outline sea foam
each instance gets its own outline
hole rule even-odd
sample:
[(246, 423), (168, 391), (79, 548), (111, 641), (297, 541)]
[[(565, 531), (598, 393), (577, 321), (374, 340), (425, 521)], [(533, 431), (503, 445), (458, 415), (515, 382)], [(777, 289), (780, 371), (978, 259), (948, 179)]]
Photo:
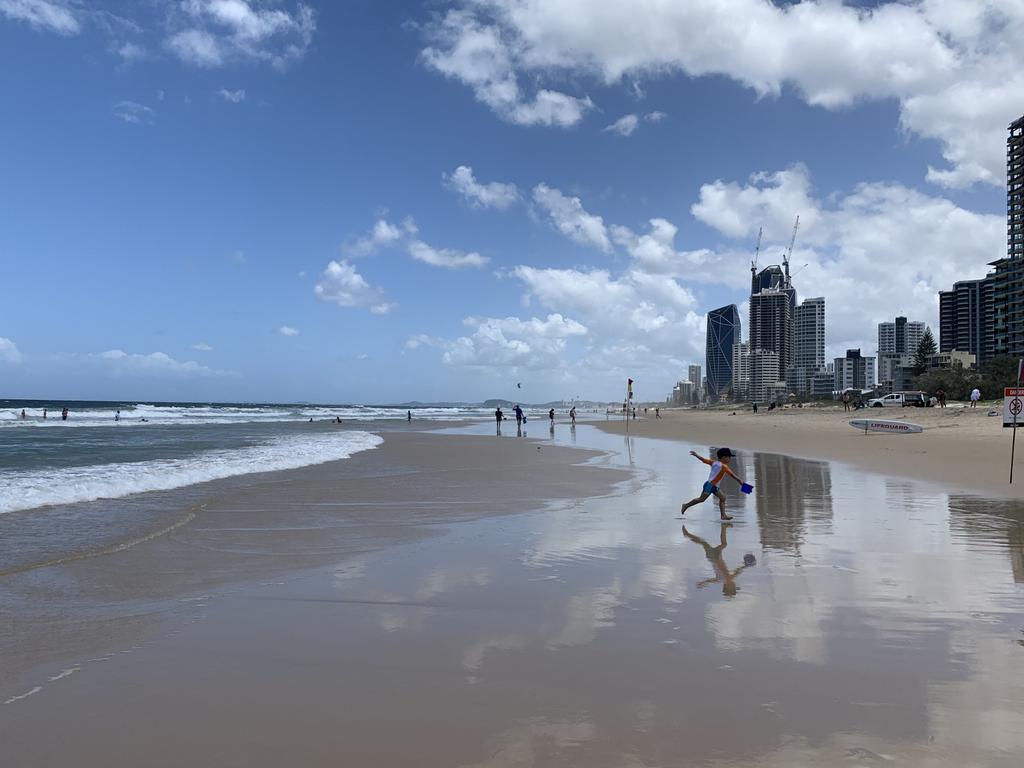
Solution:
[(246, 474), (298, 468), (347, 458), (358, 452), (375, 448), (383, 442), (381, 436), (361, 431), (345, 431), (331, 434), (278, 437), (257, 445), (242, 448), (209, 450), (179, 458), (102, 464), (30, 471), (0, 471), (0, 514), (52, 505), (122, 497), (142, 492), (174, 489), (208, 481)]

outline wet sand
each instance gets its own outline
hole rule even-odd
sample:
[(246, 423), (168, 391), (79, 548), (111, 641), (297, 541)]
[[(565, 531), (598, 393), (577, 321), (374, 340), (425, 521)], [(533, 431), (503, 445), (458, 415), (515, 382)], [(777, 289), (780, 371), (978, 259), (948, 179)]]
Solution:
[[(648, 415), (629, 422), (629, 432), (633, 435), (745, 448), (808, 458), (840, 461), (884, 474), (916, 478), (936, 483), (952, 490), (966, 489), (998, 497), (1024, 499), (1024, 437), (1019, 448), (1014, 484), (1009, 483), (1011, 429), (1003, 428), (1001, 416), (989, 417), (990, 404), (973, 409), (957, 402), (946, 408), (881, 408), (844, 412), (840, 406), (779, 409), (752, 414), (748, 405), (733, 409), (662, 409), (662, 419), (655, 419), (653, 406), (648, 409)], [(925, 427), (920, 434), (866, 434), (850, 427), (848, 421), (857, 418), (904, 420)], [(589, 422), (616, 435), (626, 433), (622, 416)], [(993, 407), (1001, 413), (1001, 403)]]
[[(709, 504), (688, 512), (685, 535), (676, 519), (679, 501), (699, 489), (707, 469), (684, 454), (692, 445), (558, 427), (555, 439), (616, 453), (599, 466), (557, 468), (561, 492), (577, 501), (517, 515), (484, 516), (471, 512), (439, 536), (409, 538), (360, 553), (332, 535), (329, 552), (304, 554), (320, 537), (299, 541), (295, 551), (269, 550), (306, 568), (281, 567), (272, 577), (245, 578), (243, 566), (228, 581), (179, 599), (186, 607), (158, 619), (133, 647), (108, 643), (98, 662), (66, 655), (21, 673), (15, 686), (0, 685), (0, 701), (41, 686), (40, 692), (0, 707), (0, 742), (13, 765), (480, 766), (808, 765), (1017, 766), (1024, 746), (1024, 520), (1019, 503), (940, 491), (930, 485), (854, 470), (845, 465), (742, 452), (735, 468), (760, 488), (754, 497), (727, 491), (734, 525), (722, 528)], [(451, 461), (413, 501), (446, 500), (446, 509), (423, 513), (436, 523), (482, 488), (498, 499), (528, 495), (538, 454), (551, 457), (554, 445), (483, 436), (443, 449)], [(231, 562), (245, 551), (268, 551), (267, 540), (228, 522), (241, 514), (241, 498), (184, 540)], [(384, 472), (343, 493), (352, 501), (395, 500), (418, 485)], [(460, 472), (462, 463), (488, 464), (492, 449), (517, 467), (508, 473)], [(612, 494), (583, 498), (583, 492), (611, 488), (609, 467), (631, 468), (635, 474)], [(120, 570), (96, 564), (94, 590)], [(165, 560), (132, 563), (135, 577)], [(395, 525), (417, 512), (407, 498)]]

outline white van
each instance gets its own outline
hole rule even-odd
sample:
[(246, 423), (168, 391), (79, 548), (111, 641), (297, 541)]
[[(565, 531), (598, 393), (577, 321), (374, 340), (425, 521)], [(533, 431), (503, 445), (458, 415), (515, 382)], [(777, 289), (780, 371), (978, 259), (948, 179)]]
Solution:
[(925, 405), (924, 395), (920, 392), (895, 392), (883, 396), (883, 397), (871, 399), (867, 403), (867, 407), (921, 407)]

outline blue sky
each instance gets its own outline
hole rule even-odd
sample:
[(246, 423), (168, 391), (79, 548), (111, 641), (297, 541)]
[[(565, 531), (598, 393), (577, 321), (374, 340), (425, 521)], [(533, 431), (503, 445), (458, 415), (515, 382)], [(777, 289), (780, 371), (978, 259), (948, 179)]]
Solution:
[(901, 313), (936, 323), (936, 290), (985, 272), (985, 263), (1005, 253), (1004, 127), (1024, 111), (1023, 10), (996, 3), (803, 4), (784, 8), (753, 0), (713, 2), (594, 1), (583, 19), (570, 0), (486, 0), (424, 3), (156, 0), (143, 3), (60, 0), (0, 0), (0, 147), (0, 266), (7, 283), (0, 315), (0, 397), (333, 401), (469, 400), (508, 395), (519, 380), (531, 399), (618, 397), (628, 374), (642, 399), (661, 399), (692, 362), (703, 363), (704, 312), (728, 302), (744, 303), (753, 241), (763, 225), (768, 259), (782, 251), (797, 213), (802, 223), (793, 260), (801, 296), (826, 296), (829, 355), (857, 345), (874, 352), (875, 323)]

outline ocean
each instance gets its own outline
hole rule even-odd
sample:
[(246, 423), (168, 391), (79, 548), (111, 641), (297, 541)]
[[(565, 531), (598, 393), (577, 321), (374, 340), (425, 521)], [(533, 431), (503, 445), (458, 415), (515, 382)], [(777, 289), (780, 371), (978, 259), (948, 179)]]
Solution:
[[(412, 411), (414, 424), (490, 418), (490, 409), (471, 407), (404, 407), (298, 404), (68, 402), (0, 400), (0, 514), (105, 499), (116, 499), (147, 491), (162, 491), (250, 473), (297, 468), (346, 458), (380, 444), (379, 430), (405, 426), (407, 409)], [(61, 420), (61, 408), (69, 408), (68, 420)]]

